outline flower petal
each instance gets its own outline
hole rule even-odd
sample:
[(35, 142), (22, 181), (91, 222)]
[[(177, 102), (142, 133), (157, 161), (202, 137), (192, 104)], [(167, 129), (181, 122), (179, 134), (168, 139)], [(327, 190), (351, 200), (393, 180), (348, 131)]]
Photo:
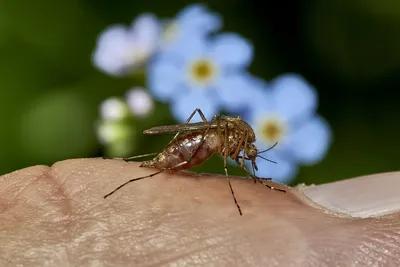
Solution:
[[(171, 106), (173, 115), (176, 120), (180, 122), (185, 122), (189, 116), (196, 108), (200, 108), (208, 120), (211, 120), (218, 110), (217, 102), (211, 97), (210, 97), (202, 91), (197, 91), (193, 90), (181, 95), (175, 99)], [(199, 118), (197, 121), (201, 121)]]
[(281, 183), (288, 184), (294, 180), (296, 175), (298, 171), (298, 167), (295, 162), (289, 160), (282, 157), (278, 157), (277, 153), (273, 153), (267, 152), (270, 153), (268, 156), (264, 155), (267, 158), (277, 162), (277, 164), (272, 163), (258, 157), (256, 161), (259, 169), (256, 173), (257, 176), (264, 178), (272, 178), (272, 180)]
[(247, 40), (234, 33), (225, 33), (217, 36), (212, 44), (211, 51), (212, 58), (213, 58), (224, 68), (238, 68), (247, 67), (250, 63), (253, 57), (253, 47), (251, 43)]
[(257, 77), (251, 76), (249, 74), (249, 82), (251, 85), (252, 90), (248, 94), (250, 98), (251, 103), (249, 104), (248, 111), (243, 116), (244, 119), (250, 123), (254, 127), (259, 118), (265, 114), (270, 112), (274, 112), (275, 105), (272, 97), (272, 93), (269, 84), (264, 80)]
[(190, 37), (186, 36), (179, 36), (179, 37), (166, 47), (165, 46), (164, 52), (175, 56), (181, 60), (186, 61), (202, 56), (205, 54), (208, 44), (208, 40), (200, 36), (194, 36)]
[(110, 27), (103, 32), (99, 37), (97, 41), (97, 45), (93, 54), (92, 59), (94, 65), (101, 70), (109, 74), (117, 76), (121, 76), (125, 74), (124, 70), (126, 69), (127, 65), (124, 56), (130, 48), (129, 35), (127, 29), (123, 26), (119, 25), (115, 25)]
[(210, 33), (216, 31), (220, 29), (222, 25), (222, 19), (218, 14), (214, 13), (208, 11), (205, 5), (201, 4), (193, 4), (183, 9), (177, 16), (177, 21), (181, 30), (181, 34), (202, 34), (202, 35)]
[(281, 114), (285, 117), (290, 121), (300, 120), (307, 117), (315, 111), (318, 102), (317, 98), (317, 94), (314, 88), (307, 83), (301, 76), (294, 74), (286, 74), (280, 76), (271, 82), (271, 86), (273, 91), (276, 111)]
[(136, 18), (133, 22), (130, 30), (135, 39), (135, 41), (140, 49), (150, 55), (155, 52), (155, 50), (159, 47), (159, 43), (161, 35), (161, 27), (160, 23), (154, 15), (145, 13)]
[(330, 128), (326, 121), (319, 116), (315, 116), (315, 117), (305, 123), (298, 128), (293, 134), (288, 142), (289, 142), (288, 146), (291, 150), (291, 152), (298, 162), (309, 165), (314, 164), (318, 162), (324, 158), (331, 143), (332, 137)]
[(264, 92), (258, 87), (253, 86), (252, 78), (250, 75), (243, 73), (233, 73), (235, 74), (221, 76), (216, 85), (216, 93), (219, 97), (221, 101), (222, 106), (228, 111), (233, 113), (242, 111), (247, 108), (251, 105), (255, 98), (259, 98), (263, 96)]
[(158, 99), (164, 101), (168, 101), (172, 100), (179, 91), (183, 89), (184, 85), (184, 78), (183, 71), (180, 65), (175, 63), (173, 60), (167, 57), (159, 57), (158, 59), (149, 64), (149, 68), (147, 77), (149, 89), (153, 96)]

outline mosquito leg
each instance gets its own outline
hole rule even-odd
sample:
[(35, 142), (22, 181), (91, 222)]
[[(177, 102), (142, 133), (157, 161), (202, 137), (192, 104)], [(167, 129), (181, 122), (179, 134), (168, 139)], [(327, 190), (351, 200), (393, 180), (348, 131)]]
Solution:
[(240, 207), (235, 196), (228, 174), (227, 163), (227, 158), (229, 155), (229, 150), (228, 128), (228, 123), (224, 123), (224, 164), (224, 169), (226, 176), (227, 181), (229, 185), (231, 193), (238, 210), (240, 215), (242, 216), (242, 212)]
[(158, 154), (157, 152), (153, 152), (155, 153), (151, 153), (139, 155), (125, 158), (122, 159), (127, 162), (129, 161), (132, 161), (133, 159), (145, 157), (150, 156), (154, 156)]
[(247, 141), (247, 137), (248, 133), (246, 131), (246, 134), (242, 136), (234, 153), (232, 156), (233, 159), (236, 159), (238, 156), (240, 152), (240, 150), (245, 148), (244, 144), (245, 138)]
[(255, 183), (257, 183), (257, 178), (259, 177), (257, 177), (249, 171), (248, 170), (244, 164), (241, 164), (244, 162), (240, 162), (239, 159), (240, 158), (236, 158), (235, 160), (236, 164), (244, 170), (250, 175), (254, 182)]
[[(193, 117), (196, 113), (197, 112), (200, 116), (203, 122), (208, 122), (204, 114), (201, 110), (200, 108), (196, 108), (191, 114), (185, 122), (185, 124), (189, 123)], [(168, 144), (167, 146), (169, 145), (179, 136), (180, 132), (179, 132), (177, 133), (176, 133), (174, 137), (172, 139)]]
[(109, 157), (104, 156), (101, 158), (106, 159), (121, 159), (127, 162), (130, 161), (134, 160), (133, 159), (145, 157), (150, 156), (154, 156), (158, 154), (157, 152), (153, 152), (155, 153), (151, 153), (139, 155), (134, 156), (125, 158), (121, 158)]
[(172, 170), (181, 166), (187, 163), (189, 161), (184, 161), (171, 168), (165, 169), (160, 170), (149, 175), (132, 179), (122, 184), (112, 191), (104, 196), (105, 199), (123, 187), (132, 182), (148, 178), (152, 177), (163, 172), (167, 170)]
[[(217, 113), (216, 115), (214, 115), (213, 121), (216, 121), (217, 123), (217, 134), (220, 138), (222, 134), (221, 128), (221, 124), (220, 117)], [(218, 150), (220, 154), (222, 151), (222, 144), (223, 146), (222, 142), (219, 142), (218, 146)]]
[(203, 122), (207, 122), (207, 120), (204, 114), (201, 110), (200, 108), (196, 108), (195, 112), (196, 111), (197, 111), (201, 118)]
[[(263, 185), (271, 189), (271, 190), (275, 190), (277, 191), (286, 193), (286, 190), (277, 188), (264, 183), (263, 183), (261, 178), (257, 177), (257, 180)], [(265, 180), (271, 180), (271, 178), (262, 178)]]
[[(232, 156), (233, 160), (234, 158), (238, 166), (244, 169), (244, 159), (245, 153), (244, 151), (242, 157), (242, 162), (241, 162), (238, 160), (240, 151), (242, 149), (245, 151), (246, 145), (248, 141), (248, 132), (245, 132), (247, 133), (243, 136), (242, 136), (234, 153)], [(256, 183), (256, 180), (253, 181)]]
[(163, 169), (149, 175), (132, 179), (122, 184), (112, 191), (104, 196), (105, 199), (126, 185), (132, 182), (137, 181), (143, 179), (152, 177), (166, 170), (167, 169)]
[[(245, 149), (244, 149), (242, 157), (242, 159), (240, 167), (246, 170), (248, 169), (244, 167), (246, 166), (244, 165), (245, 161), (245, 155), (246, 149)], [(254, 162), (252, 162), (253, 172), (253, 177), (252, 175), (254, 182), (255, 183), (257, 182), (255, 178), (254, 179), (255, 175), (254, 166)], [(246, 136), (245, 140), (244, 147), (245, 148), (247, 147), (248, 137), (248, 132), (246, 132)]]
[(229, 156), (229, 143), (228, 128), (228, 124), (226, 123), (224, 123), (224, 168), (226, 176), (227, 178), (228, 176), (227, 163), (227, 159)]
[[(270, 178), (262, 178), (262, 179), (254, 175), (244, 166), (243, 169), (256, 181), (257, 181), (263, 185), (271, 189), (272, 190), (274, 190), (286, 193), (286, 190), (277, 188), (263, 183), (262, 180), (273, 180)], [(240, 163), (237, 159), (237, 164), (241, 164)]]
[(248, 132), (246, 132), (246, 135), (244, 143), (244, 151), (242, 157), (241, 167), (243, 168), (244, 166), (245, 159), (244, 161), (246, 149), (248, 141)]
[(189, 123), (193, 117), (196, 113), (197, 112), (200, 116), (203, 121), (203, 122), (207, 122), (207, 120), (204, 115), (202, 111), (200, 110), (202, 109), (196, 108), (191, 114), (185, 122), (185, 123)]

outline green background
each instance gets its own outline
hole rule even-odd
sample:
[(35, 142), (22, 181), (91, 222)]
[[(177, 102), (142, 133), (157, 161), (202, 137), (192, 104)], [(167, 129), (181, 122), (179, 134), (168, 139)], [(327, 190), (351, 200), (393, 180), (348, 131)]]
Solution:
[[(269, 80), (285, 72), (295, 72), (302, 75), (318, 89), (320, 102), (318, 112), (332, 125), (334, 141), (326, 157), (319, 165), (301, 168), (297, 182), (319, 183), (379, 172), (399, 170), (400, 124), (399, 90), (400, 76), (400, 1), (391, 0), (373, 1), (360, 0), (350, 1), (284, 1), (216, 0), (207, 2), (210, 9), (221, 14), (224, 19), (224, 30), (237, 32), (254, 43), (256, 57), (250, 69), (253, 74)], [(161, 17), (172, 17), (181, 9), (192, 2), (187, 1), (77, 0), (0, 0), (0, 120), (2, 124), (0, 134), (0, 174), (35, 164), (51, 164), (61, 159), (101, 156), (103, 150), (97, 141), (94, 126), (97, 119), (99, 103), (109, 96), (123, 96), (127, 89), (142, 82), (133, 78), (113, 78), (98, 71), (91, 65), (91, 56), (97, 37), (104, 28), (115, 23), (130, 24), (133, 18), (143, 12), (152, 12)], [(173, 123), (166, 106), (158, 104), (154, 115), (148, 119), (134, 121), (136, 145), (134, 154), (153, 152), (160, 150), (170, 137), (146, 137), (141, 135), (141, 130), (153, 125)], [(220, 158), (214, 158), (196, 170), (203, 172), (223, 172)], [(237, 170), (230, 173), (241, 173)]]

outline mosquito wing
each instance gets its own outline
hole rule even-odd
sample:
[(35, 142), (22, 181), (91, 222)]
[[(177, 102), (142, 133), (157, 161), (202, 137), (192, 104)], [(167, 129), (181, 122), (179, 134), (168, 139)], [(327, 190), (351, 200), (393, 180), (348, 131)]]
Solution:
[(159, 126), (153, 127), (149, 129), (143, 131), (144, 134), (150, 134), (148, 135), (159, 134), (174, 134), (180, 132), (195, 132), (204, 131), (208, 129), (217, 129), (218, 127), (218, 123), (216, 122), (200, 122), (196, 123), (190, 123), (173, 125)]

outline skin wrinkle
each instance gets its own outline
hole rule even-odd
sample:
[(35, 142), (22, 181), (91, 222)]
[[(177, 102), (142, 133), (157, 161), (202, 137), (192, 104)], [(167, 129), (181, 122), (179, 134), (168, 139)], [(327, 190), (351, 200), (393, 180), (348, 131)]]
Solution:
[[(0, 181), (2, 185), (0, 191), (1, 192), (0, 197), (1, 203), (5, 203), (1, 206), (3, 207), (2, 213), (12, 210), (14, 206), (18, 204), (16, 200), (20, 198), (17, 197), (25, 190), (25, 188), (29, 186), (29, 183), (22, 184), (23, 188), (17, 188), (20, 183), (20, 179), (12, 179), (13, 175), (18, 175), (30, 177), (35, 177), (37, 172), (40, 176), (42, 172), (40, 166), (37, 171), (33, 172), (34, 173), (29, 172), (30, 168), (20, 170), (6, 175), (2, 176)], [(9, 194), (3, 193), (11, 190), (12, 194), (8, 193)], [(10, 195), (7, 199), (1, 196), (7, 196)], [(16, 216), (16, 220), (18, 220), (17, 218)], [(45, 168), (48, 169), (48, 167)]]
[[(224, 225), (220, 226), (220, 223), (218, 229), (215, 229), (215, 233), (206, 233), (205, 236), (212, 236), (210, 237), (221, 235), (225, 237), (221, 239), (220, 244), (222, 248), (222, 246), (233, 247), (238, 247), (237, 251), (242, 251), (239, 249), (244, 247), (244, 244), (248, 244), (250, 247), (251, 239), (246, 237), (241, 237), (240, 234), (239, 229), (233, 229), (228, 226)], [(180, 258), (182, 258), (187, 255), (192, 256), (194, 252), (201, 252), (210, 250), (206, 247), (202, 248), (204, 249), (199, 249), (189, 250), (189, 252), (185, 249), (185, 252), (180, 252), (178, 257), (173, 258), (173, 260)], [(189, 241), (193, 238), (187, 240), (180, 240), (180, 243), (182, 243), (182, 247), (185, 248), (190, 247), (189, 243), (197, 245), (197, 240)], [(283, 222), (278, 222), (277, 226), (283, 227), (287, 230), (289, 227)], [(259, 229), (254, 229), (250, 236), (259, 234)], [(248, 262), (249, 257), (246, 255), (242, 255), (244, 260), (243, 259), (243, 263)], [(307, 246), (296, 244), (296, 246), (302, 247), (306, 251)], [(200, 232), (202, 231), (195, 231), (194, 229), (195, 233), (191, 232), (191, 236), (196, 234), (196, 232)], [(220, 232), (221, 228), (225, 233)], [(206, 228), (213, 229), (215, 228), (204, 227)], [(197, 239), (201, 239), (200, 235)], [(282, 260), (279, 261), (282, 263)], [(191, 227), (188, 228), (192, 229)], [(233, 225), (236, 226), (236, 224)], [(168, 252), (165, 253), (168, 254)]]
[[(332, 244), (342, 242), (343, 248), (343, 252), (330, 259), (318, 257), (318, 262), (322, 264), (323, 262), (328, 263), (327, 261), (336, 262), (336, 264), (343, 265), (347, 262), (349, 258), (354, 262), (362, 262), (362, 264), (355, 266), (364, 266), (372, 260), (376, 265), (381, 254), (375, 254), (371, 258), (371, 251), (369, 251), (365, 245), (365, 240), (368, 240), (370, 235), (375, 234), (373, 228), (377, 220), (373, 219), (359, 219), (348, 221), (347, 225), (337, 226), (334, 228), (330, 229), (331, 233), (327, 233), (324, 235), (327, 239), (326, 240)], [(325, 249), (325, 247), (332, 248), (332, 246), (326, 243), (321, 244), (312, 246), (312, 247)], [(388, 265), (377, 265), (380, 266), (399, 266), (400, 262), (398, 258), (396, 263)], [(315, 255), (326, 255), (333, 254), (328, 251), (325, 253), (316, 252)], [(343, 232), (344, 234), (341, 239), (337, 234)], [(376, 245), (385, 243), (383, 240), (374, 244)], [(397, 245), (397, 255), (399, 252), (399, 248)], [(322, 238), (316, 236), (317, 240)], [(346, 228), (346, 232), (342, 230)]]
[[(352, 254), (351, 251), (354, 246), (351, 240), (346, 239), (348, 235), (336, 236), (342, 232), (343, 232), (343, 228), (339, 227), (338, 229), (331, 229), (323, 231), (319, 231), (310, 241), (310, 245), (311, 251), (309, 251), (307, 258), (305, 262), (312, 262), (317, 263), (322, 266), (330, 266), (331, 263), (334, 262), (339, 266), (343, 266), (344, 262), (347, 260), (348, 256)], [(340, 252), (336, 247), (340, 245), (342, 249)]]
[[(150, 247), (157, 247), (157, 243), (159, 248), (163, 248), (163, 243), (169, 243), (170, 245), (164, 248), (164, 253), (162, 254), (167, 256), (172, 252), (181, 246), (187, 247), (189, 240), (193, 240), (192, 243), (196, 244), (198, 237), (194, 237), (190, 238), (191, 236), (195, 236), (192, 230), (188, 236), (188, 241), (184, 241), (178, 237), (182, 233), (175, 231), (180, 228), (178, 226), (177, 229), (164, 229), (157, 227), (152, 232), (148, 233), (143, 233), (142, 237), (138, 237), (144, 245), (148, 243)], [(150, 254), (145, 258), (153, 259), (153, 261), (157, 258)], [(169, 232), (171, 233), (169, 238), (165, 234)], [(147, 263), (151, 265), (150, 262), (146, 260)], [(176, 235), (172, 235), (173, 232)], [(154, 264), (158, 264), (155, 261)], [(169, 223), (164, 223), (167, 225)], [(145, 239), (142, 238), (145, 237)]]
[[(399, 239), (400, 234), (400, 230), (392, 225), (394, 223), (388, 223), (391, 228), (392, 226), (394, 230), (389, 230), (386, 228), (375, 230), (373, 229), (376, 222), (376, 220), (367, 219), (368, 225), (367, 224), (368, 229), (367, 234), (360, 247), (360, 251), (364, 249), (370, 252), (366, 255), (370, 257), (370, 261), (376, 260), (380, 261), (382, 266), (391, 266), (395, 264), (398, 266), (400, 265), (400, 259), (398, 253), (396, 256), (396, 251), (398, 252), (399, 248), (399, 244), (395, 245), (389, 242), (392, 240), (391, 236), (393, 236), (395, 240), (396, 238)], [(387, 225), (387, 222), (382, 223), (383, 226)], [(397, 219), (397, 227), (400, 223)], [(396, 216), (397, 218), (400, 216)]]
[[(7, 219), (10, 225), (13, 225), (17, 222), (21, 222), (25, 220), (24, 218), (35, 216), (39, 216), (39, 212), (43, 211), (43, 207), (40, 205), (36, 206), (35, 204), (40, 202), (35, 202), (31, 199), (24, 196), (23, 193), (25, 192), (29, 195), (30, 189), (44, 176), (49, 168), (47, 167), (40, 166), (38, 171), (33, 173), (28, 170), (30, 169), (24, 169), (18, 172), (14, 172), (14, 175), (20, 173), (27, 176), (30, 181), (26, 183), (20, 179), (9, 179), (13, 182), (9, 184), (7, 189), (12, 187), (11, 191), (18, 191), (12, 195), (6, 200), (3, 199), (3, 201), (8, 203), (4, 205), (7, 207), (4, 211), (3, 209), (2, 215), (11, 215), (14, 220)], [(25, 208), (22, 212), (15, 209), (20, 204), (25, 205), (32, 208), (29, 209)], [(10, 173), (10, 176), (3, 176), (5, 180), (8, 180), (8, 177), (12, 177)], [(22, 189), (17, 190), (19, 184), (22, 186)], [(0, 195), (8, 195), (3, 193)]]
[[(32, 188), (24, 193), (33, 194), (41, 190), (33, 190), (35, 186), (47, 188), (38, 195), (50, 194), (50, 197), (32, 202), (26, 207), (27, 202), (18, 202), (14, 209), (29, 209), (26, 214), (34, 219), (19, 221), (17, 226), (0, 224), (0, 266), (7, 266), (7, 259), (13, 259), (13, 266), (22, 263), (31, 266), (42, 266), (45, 259), (49, 266), (80, 266), (98, 263), (115, 266), (125, 266), (129, 263), (144, 266), (158, 266), (161, 262), (171, 266), (199, 264), (221, 266), (233, 265), (268, 266), (346, 266), (367, 260), (358, 248), (365, 240), (379, 247), (375, 252), (382, 256), (390, 266), (399, 266), (399, 217), (387, 216), (368, 220), (351, 218), (343, 219), (306, 205), (291, 192), (284, 194), (270, 190), (250, 180), (232, 178), (233, 186), (245, 216), (239, 216), (224, 178), (186, 174), (181, 175), (169, 174), (160, 175), (131, 184), (104, 201), (104, 195), (126, 180), (153, 172), (155, 170), (137, 168), (137, 163), (128, 163), (118, 160), (84, 159), (64, 161), (54, 164), (45, 177), (33, 182), (31, 180), (43, 174), (43, 167), (33, 167), (10, 175), (19, 175), (6, 179), (33, 184)], [(66, 216), (53, 211), (42, 216), (33, 214), (40, 205), (50, 200), (49, 211), (70, 203), (70, 210)], [(65, 200), (57, 198), (58, 188), (65, 194)], [(0, 183), (1, 196), (9, 194)], [(5, 220), (10, 220), (6, 213), (0, 213)], [(49, 219), (59, 215), (59, 220)], [(55, 199), (50, 198), (52, 193), (56, 194)], [(0, 182), (4, 181), (4, 176), (0, 176)], [(387, 241), (390, 245), (382, 247)], [(55, 182), (49, 184), (47, 180)]]
[[(51, 217), (55, 220), (59, 220), (59, 217), (63, 218), (64, 216), (68, 216), (72, 210), (71, 205), (64, 193), (64, 192), (60, 184), (58, 184), (51, 174), (45, 173), (38, 177), (38, 179), (33, 183), (38, 184), (44, 182), (49, 188), (40, 193), (43, 195), (42, 200), (45, 199), (45, 201), (43, 201), (39, 204), (37, 204), (42, 210), (46, 212), (43, 216), (47, 218)], [(39, 188), (43, 185), (39, 185), (37, 187)]]
[[(190, 226), (189, 229), (192, 229), (190, 233), (186, 238), (180, 239), (178, 244), (173, 249), (178, 252), (177, 256), (172, 257), (168, 257), (166, 262), (173, 262), (179, 259), (183, 260), (188, 257), (192, 259), (202, 257), (212, 258), (211, 255), (216, 253), (220, 247), (229, 243), (228, 239), (224, 245), (224, 239), (212, 234), (208, 233), (204, 235), (209, 237), (204, 239), (200, 234), (204, 232), (203, 229), (194, 229)], [(214, 241), (212, 242), (207, 242), (207, 239)], [(218, 230), (222, 228), (223, 227), (218, 227)], [(164, 254), (168, 254), (168, 252)]]
[[(188, 249), (187, 248), (185, 252), (181, 252), (175, 256), (171, 256), (167, 255), (167, 257), (162, 257), (163, 259), (152, 263), (147, 266), (165, 266), (169, 265), (173, 263), (177, 263), (181, 262), (182, 265), (193, 265), (198, 266), (199, 264), (204, 265), (207, 261), (207, 265), (212, 263), (214, 259), (218, 258), (221, 254), (217, 252), (219, 248), (217, 245), (209, 245), (209, 246), (193, 248), (194, 249)], [(228, 260), (224, 257), (219, 257), (219, 263), (221, 263), (221, 259), (224, 261)], [(208, 259), (201, 261), (195, 259), (201, 258)], [(153, 257), (150, 258), (154, 259)], [(189, 258), (190, 260), (186, 259)]]

